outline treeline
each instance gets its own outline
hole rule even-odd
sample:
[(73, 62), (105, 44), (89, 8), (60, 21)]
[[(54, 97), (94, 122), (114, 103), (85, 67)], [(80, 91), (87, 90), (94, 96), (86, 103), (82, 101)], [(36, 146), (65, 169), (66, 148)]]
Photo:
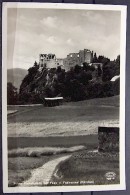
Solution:
[[(28, 73), (23, 80), (20, 87), (19, 93), (16, 94), (15, 90), (12, 88), (15, 93), (15, 98), (10, 99), (11, 95), (8, 95), (8, 104), (17, 104), (38, 103), (42, 103), (44, 97), (50, 97), (63, 96), (66, 101), (78, 101), (92, 98), (107, 97), (119, 94), (119, 79), (114, 82), (109, 81), (115, 76), (120, 74), (120, 56), (117, 56), (117, 59), (113, 61), (103, 56), (99, 56), (97, 57), (94, 53), (93, 63), (102, 63), (103, 67), (99, 66), (98, 65), (97, 70), (94, 65), (91, 66), (86, 63), (83, 63), (83, 66), (76, 65), (68, 71), (66, 71), (59, 66), (58, 68), (53, 68), (48, 70), (47, 68), (42, 68), (42, 70), (39, 70), (39, 66), (36, 61), (33, 66), (28, 69)], [(12, 89), (8, 89), (8, 94), (12, 94), (9, 91)]]

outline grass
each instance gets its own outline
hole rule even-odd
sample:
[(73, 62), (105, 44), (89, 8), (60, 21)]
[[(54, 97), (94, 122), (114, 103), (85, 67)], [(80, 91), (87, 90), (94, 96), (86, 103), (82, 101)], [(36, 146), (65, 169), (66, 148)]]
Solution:
[(37, 147), (33, 148), (35, 147), (31, 148), (21, 148), (9, 150), (8, 155), (10, 157), (36, 157), (45, 156), (54, 155), (58, 154), (69, 153), (77, 151), (82, 150), (86, 147), (84, 146), (75, 146), (67, 148), (63, 147)]
[(19, 111), (15, 110), (7, 110), (7, 115), (13, 114)]
[(73, 105), (77, 105), (78, 106), (79, 105), (80, 107), (83, 103), (83, 105), (86, 104), (90, 106), (91, 105), (97, 105), (98, 103), (98, 106), (112, 106), (119, 107), (119, 102), (120, 98), (118, 94), (117, 96), (108, 97), (104, 98), (98, 98), (86, 100), (77, 102), (72, 102), (67, 104), (69, 105), (69, 104)]
[(42, 166), (42, 165), (50, 160), (50, 158), (49, 156), (46, 156), (37, 158), (31, 157), (22, 157), (8, 158), (8, 175), (9, 173), (8, 178), (9, 178), (8, 183), (9, 187), (17, 186), (18, 184), (27, 179), (31, 176), (31, 173), (32, 169), (38, 168), (38, 167)]
[[(18, 113), (8, 116), (8, 137), (14, 137), (16, 142), (15, 147), (11, 139), (12, 148), (17, 148), (9, 151), (8, 165), (9, 173), (9, 186), (17, 186), (21, 182), (29, 178), (32, 170), (41, 166), (45, 163), (52, 159), (57, 157), (57, 154), (64, 155), (60, 153), (70, 152), (74, 152), (71, 158), (62, 163), (58, 166), (56, 171), (51, 181), (57, 181), (62, 183), (65, 181), (94, 181), (94, 184), (108, 184), (119, 183), (119, 158), (117, 154), (110, 154), (90, 153), (86, 150), (75, 152), (75, 150), (68, 150), (65, 146), (71, 145), (76, 145), (75, 142), (78, 143), (77, 139), (82, 136), (83, 137), (87, 135), (87, 139), (79, 144), (87, 144), (87, 142), (92, 143), (92, 139), (89, 138), (90, 135), (96, 135), (98, 130), (98, 126), (102, 126), (106, 124), (113, 126), (117, 126), (119, 122), (119, 96), (116, 97), (97, 99), (81, 101), (82, 102), (72, 102), (56, 107), (46, 108), (42, 106), (34, 107), (36, 108), (21, 107), (15, 106), (11, 108), (18, 111)], [(34, 147), (45, 144), (42, 139), (49, 137), (50, 146), (54, 145), (56, 141), (58, 136), (60, 136), (64, 138), (67, 137), (63, 142), (63, 144), (60, 140), (58, 144), (64, 146), (61, 150), (55, 148), (55, 150), (42, 148), (40, 149), (24, 148), (30, 145)], [(108, 181), (105, 176), (106, 173), (112, 171), (116, 173), (116, 176), (115, 180)], [(19, 144), (22, 144), (23, 149), (18, 149)], [(55, 138), (55, 140), (52, 139), (53, 144), (52, 145), (50, 137)], [(97, 144), (97, 137), (93, 142)], [(45, 139), (46, 144), (48, 145), (48, 141)], [(39, 139), (35, 139), (41, 137), (40, 144)], [(21, 142), (18, 138), (23, 138)], [(29, 139), (27, 138), (34, 138), (34, 140)], [(23, 146), (23, 142), (25, 142), (24, 147)], [(73, 136), (78, 138), (71, 137)]]
[[(66, 136), (74, 136), (96, 134), (98, 130), (98, 126), (119, 126), (119, 106), (113, 106), (119, 104), (119, 96), (116, 97), (88, 100), (78, 102), (74, 102), (66, 103), (63, 105), (55, 107), (49, 107), (39, 106), (32, 109), (28, 108), (17, 108), (18, 113), (8, 117), (8, 137), (35, 137)], [(25, 113), (23, 110), (20, 109), (25, 109)]]
[[(56, 168), (53, 175), (49, 185), (68, 185), (72, 182), (71, 186), (72, 185), (91, 185), (118, 184), (119, 182), (119, 154), (117, 153), (98, 153), (97, 150), (93, 151), (88, 150), (83, 148), (79, 151), (75, 151), (74, 147), (69, 150), (70, 151), (72, 155), (69, 159), (60, 163)], [(49, 161), (54, 159), (58, 157), (64, 156), (64, 154), (59, 152), (54, 155), (43, 155), (45, 156), (34, 155), (27, 157), (19, 156), (21, 157), (9, 157), (8, 160), (9, 185), (11, 187), (17, 186), (20, 183), (26, 180), (31, 176), (31, 172), (32, 170), (41, 166)], [(107, 180), (106, 176), (105, 175), (109, 172), (113, 172), (116, 174), (116, 178), (113, 180)], [(73, 183), (75, 182), (76, 184)]]
[[(119, 157), (118, 153), (113, 154), (111, 153), (105, 153), (89, 152), (86, 150), (83, 151), (74, 153), (71, 158), (65, 161), (60, 163), (52, 179), (52, 182), (56, 182), (56, 183), (61, 185), (65, 184), (68, 185), (67, 182), (77, 182), (79, 186), (85, 184), (83, 183), (84, 181), (87, 186), (87, 182), (91, 182), (95, 185), (114, 184), (119, 184)], [(104, 175), (108, 172), (112, 172), (116, 173), (116, 178), (113, 180), (107, 180), (106, 176)]]
[(71, 153), (75, 151), (82, 150), (86, 147), (82, 146), (74, 146), (76, 147), (64, 148), (56, 147), (34, 148), (30, 148), (16, 149), (10, 150), (8, 156), (9, 156), (8, 161), (8, 173), (9, 179), (8, 183), (9, 187), (13, 187), (26, 180), (31, 176), (31, 172), (32, 170), (41, 166), (50, 160), (62, 155), (62, 154), (67, 153)]
[(70, 147), (75, 146), (84, 145), (89, 149), (93, 149), (97, 148), (98, 144), (98, 136), (96, 133), (95, 135), (91, 135), (75, 136), (63, 136), (45, 137), (8, 137), (8, 150), (12, 150), (12, 149), (32, 147), (34, 148), (34, 146), (37, 147)]
[(8, 170), (8, 178), (9, 176), (8, 183), (8, 187), (14, 187), (18, 186), (18, 184), (29, 178), (31, 175), (31, 170), (19, 170), (11, 171), (13, 170)]

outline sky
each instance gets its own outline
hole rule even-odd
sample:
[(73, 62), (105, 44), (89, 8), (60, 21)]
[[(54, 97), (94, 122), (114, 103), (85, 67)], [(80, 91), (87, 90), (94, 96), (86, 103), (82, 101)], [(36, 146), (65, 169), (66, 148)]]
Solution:
[(39, 53), (54, 53), (57, 58), (64, 58), (70, 53), (77, 52), (83, 49), (89, 49), (97, 53), (97, 55), (103, 55), (110, 58), (111, 60), (115, 59), (120, 53), (120, 22), (121, 16), (119, 11), (106, 11), (98, 10), (100, 11), (90, 10), (67, 10), (36, 8), (8, 8), (7, 27), (7, 68), (22, 68), (27, 69), (33, 65), (35, 61), (39, 62)]

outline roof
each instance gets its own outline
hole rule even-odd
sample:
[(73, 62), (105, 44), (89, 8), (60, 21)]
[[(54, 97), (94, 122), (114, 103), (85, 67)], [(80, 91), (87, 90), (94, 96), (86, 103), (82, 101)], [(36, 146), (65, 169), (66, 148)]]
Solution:
[(120, 78), (120, 75), (117, 75), (115, 76), (110, 80), (113, 82)]
[(64, 98), (62, 97), (56, 97), (52, 98), (43, 98), (46, 100), (62, 100)]

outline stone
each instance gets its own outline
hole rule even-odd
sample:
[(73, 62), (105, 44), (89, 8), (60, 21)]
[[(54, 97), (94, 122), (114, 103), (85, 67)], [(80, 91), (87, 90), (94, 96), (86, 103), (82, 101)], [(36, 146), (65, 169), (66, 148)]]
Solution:
[(119, 127), (98, 127), (98, 151), (101, 152), (119, 152)]

